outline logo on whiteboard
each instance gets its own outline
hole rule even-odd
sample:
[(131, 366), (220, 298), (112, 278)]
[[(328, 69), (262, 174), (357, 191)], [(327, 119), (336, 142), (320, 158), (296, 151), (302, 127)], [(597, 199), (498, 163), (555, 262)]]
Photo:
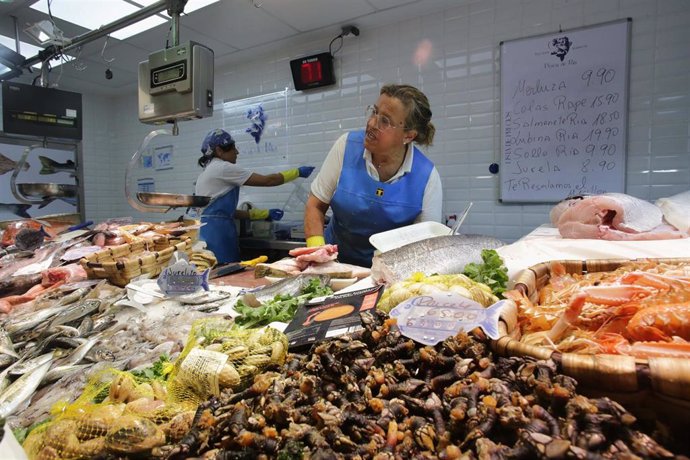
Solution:
[(550, 54), (555, 56), (560, 59), (562, 63), (570, 50), (572, 42), (566, 35), (561, 37), (553, 38), (549, 43)]

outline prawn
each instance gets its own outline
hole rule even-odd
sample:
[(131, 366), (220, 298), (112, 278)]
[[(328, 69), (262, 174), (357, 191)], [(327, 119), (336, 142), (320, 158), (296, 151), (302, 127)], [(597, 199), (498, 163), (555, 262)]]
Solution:
[(639, 311), (633, 316), (626, 327), (626, 331), (629, 337), (636, 341), (659, 341), (670, 342), (673, 336), (678, 336), (685, 340), (690, 340), (690, 301), (683, 304), (662, 304), (645, 308)]

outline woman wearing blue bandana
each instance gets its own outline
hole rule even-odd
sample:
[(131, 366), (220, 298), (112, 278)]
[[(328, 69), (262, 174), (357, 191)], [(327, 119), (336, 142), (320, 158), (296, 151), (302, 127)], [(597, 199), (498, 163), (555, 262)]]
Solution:
[[(305, 231), (308, 246), (319, 246), (326, 243), (338, 245), (338, 260), (366, 267), (371, 266), (374, 249), (369, 242), (369, 237), (373, 234), (422, 221), (441, 221), (442, 207), (442, 186), (439, 174), (434, 165), (415, 145), (430, 146), (436, 130), (431, 121), (432, 114), (427, 97), (414, 86), (389, 84), (382, 87), (376, 104), (368, 107), (366, 129), (345, 134), (333, 145), (319, 173), (311, 185), (311, 192), (305, 208)], [(330, 206), (333, 216), (324, 232), (325, 215)]]
[(315, 168), (311, 166), (305, 166), (263, 176), (235, 165), (239, 153), (230, 134), (220, 128), (210, 132), (205, 138), (201, 147), (202, 155), (197, 162), (204, 169), (196, 181), (195, 191), (196, 195), (211, 197), (211, 202), (203, 211), (201, 218), (202, 225), (199, 238), (206, 242), (207, 246), (215, 255), (220, 264), (240, 261), (240, 255), (237, 232), (233, 219), (272, 220), (281, 220), (284, 211), (277, 209), (252, 209), (248, 211), (237, 210), (240, 187), (244, 185), (255, 186), (278, 186), (300, 177), (308, 177)]

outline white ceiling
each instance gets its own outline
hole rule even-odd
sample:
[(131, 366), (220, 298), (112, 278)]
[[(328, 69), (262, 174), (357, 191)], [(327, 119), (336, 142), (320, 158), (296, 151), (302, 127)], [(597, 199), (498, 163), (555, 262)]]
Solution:
[[(355, 25), (364, 33), (384, 24), (411, 18), (450, 6), (466, 3), (466, 0), (220, 0), (219, 2), (180, 17), (180, 42), (195, 41), (214, 49), (216, 67), (256, 57), (304, 38), (324, 38), (324, 51), (332, 37), (337, 36), (345, 25)], [(170, 23), (166, 23), (122, 41), (111, 37), (102, 57), (104, 37), (83, 46), (78, 60), (54, 68), (48, 80), (52, 83), (57, 82), (62, 89), (108, 95), (131, 93), (136, 85), (138, 63), (148, 58), (149, 54), (165, 47)], [(15, 37), (15, 18), (21, 41), (33, 43), (24, 30), (27, 26), (49, 16), (28, 7), (37, 2), (45, 2), (48, 0), (0, 0), (0, 35)], [(56, 19), (56, 23), (67, 38), (74, 38), (89, 31), (67, 22)], [(106, 64), (102, 58), (115, 59), (110, 65), (114, 75), (110, 81), (105, 79)], [(26, 71), (17, 81), (30, 82), (37, 76)], [(73, 0), (52, 0), (52, 4)], [(85, 65), (85, 70), (76, 70)]]

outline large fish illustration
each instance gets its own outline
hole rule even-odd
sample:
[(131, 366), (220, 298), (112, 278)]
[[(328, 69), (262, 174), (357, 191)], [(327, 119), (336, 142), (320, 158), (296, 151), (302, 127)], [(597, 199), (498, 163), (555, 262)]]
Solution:
[(67, 160), (65, 163), (61, 163), (47, 157), (43, 156), (39, 156), (42, 168), (40, 171), (41, 175), (53, 174), (59, 172), (67, 172), (74, 176), (76, 173), (76, 166), (75, 162), (71, 160)]
[[(0, 153), (0, 176), (10, 171), (13, 171), (16, 167), (18, 162), (11, 159)], [(28, 162), (25, 162), (22, 168), (24, 170), (28, 170), (30, 166)]]
[(11, 213), (20, 217), (24, 218), (28, 218), (32, 217), (26, 211), (33, 206), (29, 204), (7, 203), (0, 203), (0, 212)]

